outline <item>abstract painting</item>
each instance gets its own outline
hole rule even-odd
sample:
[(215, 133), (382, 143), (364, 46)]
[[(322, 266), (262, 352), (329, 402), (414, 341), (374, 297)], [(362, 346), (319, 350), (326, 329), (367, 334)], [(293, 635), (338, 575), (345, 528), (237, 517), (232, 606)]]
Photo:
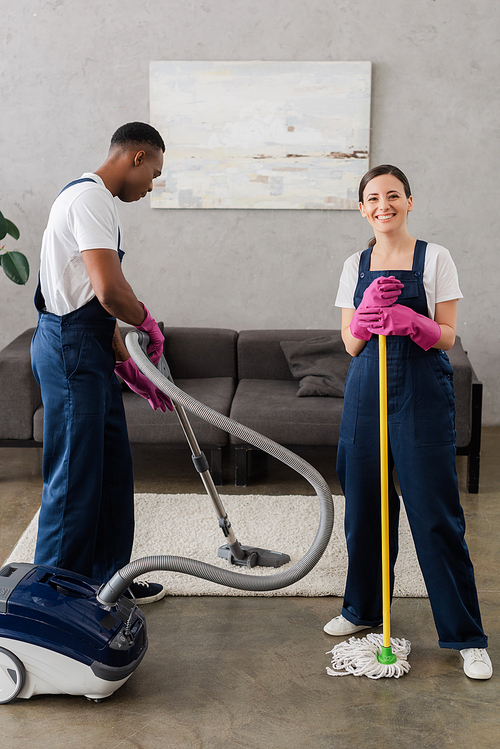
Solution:
[(151, 199), (152, 208), (261, 209), (357, 209), (357, 187), (360, 178), (369, 167), (371, 62), (210, 62), (158, 61), (150, 64), (150, 122), (161, 132), (166, 144), (163, 174), (155, 181)]

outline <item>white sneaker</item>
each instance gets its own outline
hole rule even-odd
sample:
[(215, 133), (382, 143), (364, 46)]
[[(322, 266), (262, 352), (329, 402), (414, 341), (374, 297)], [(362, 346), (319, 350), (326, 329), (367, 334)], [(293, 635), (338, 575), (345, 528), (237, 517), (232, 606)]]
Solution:
[(470, 678), (475, 679), (487, 679), (491, 678), (493, 671), (491, 661), (486, 649), (474, 648), (460, 649), (460, 653), (464, 661), (463, 665), (465, 674)]
[(341, 615), (339, 615), (326, 624), (323, 629), (328, 634), (334, 636), (342, 636), (351, 634), (365, 629), (369, 629), (372, 627), (365, 625), (356, 625), (347, 620)]

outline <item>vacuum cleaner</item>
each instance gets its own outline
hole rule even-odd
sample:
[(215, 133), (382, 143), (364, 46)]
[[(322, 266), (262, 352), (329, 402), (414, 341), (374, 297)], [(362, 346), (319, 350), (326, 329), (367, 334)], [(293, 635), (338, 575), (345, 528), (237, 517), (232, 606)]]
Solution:
[(316, 537), (303, 558), (286, 570), (261, 577), (244, 574), (189, 558), (173, 556), (150, 556), (130, 562), (102, 586), (88, 578), (59, 568), (23, 563), (9, 563), (0, 570), (0, 705), (18, 698), (27, 699), (39, 694), (60, 694), (81, 695), (98, 702), (111, 695), (128, 680), (145, 656), (148, 644), (145, 617), (132, 598), (125, 595), (134, 578), (156, 570), (167, 570), (195, 576), (226, 586), (248, 591), (271, 591), (289, 586), (308, 574), (320, 559), (331, 537), (334, 515), (332, 495), (327, 483), (317, 470), (299, 456), (275, 442), (204, 405), (178, 388), (173, 381), (164, 355), (155, 367), (146, 355), (148, 340), (147, 334), (132, 330), (126, 337), (126, 345), (139, 370), (171, 399), (191, 450), (193, 462), (215, 507), (221, 529), (227, 541), (217, 553), (233, 565), (279, 567), (291, 560), (286, 554), (239, 544), (209, 472), (207, 459), (200, 450), (186, 415), (185, 409), (278, 459), (303, 476), (312, 486), (319, 501), (320, 519)]

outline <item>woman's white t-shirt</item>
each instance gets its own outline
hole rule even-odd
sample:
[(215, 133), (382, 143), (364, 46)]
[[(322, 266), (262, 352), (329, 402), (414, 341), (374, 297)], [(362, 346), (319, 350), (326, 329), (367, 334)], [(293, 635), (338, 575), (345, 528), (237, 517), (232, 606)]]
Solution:
[[(432, 243), (427, 243), (423, 276), (423, 281), (430, 319), (434, 319), (436, 303), (463, 298), (459, 285), (457, 269), (448, 250), (442, 246)], [(338, 292), (336, 297), (335, 306), (343, 308), (354, 309), (354, 294), (358, 281), (358, 274), (361, 251), (350, 256), (345, 262), (340, 279)], [(397, 277), (397, 270), (393, 273)]]
[(65, 189), (54, 201), (42, 242), (40, 273), (41, 290), (45, 300), (47, 311), (57, 315), (63, 315), (82, 307), (95, 296), (81, 253), (85, 250), (96, 249), (118, 250), (120, 227), (117, 209), (113, 197), (98, 175), (91, 173), (84, 173), (81, 178), (90, 178), (93, 182), (88, 181), (79, 183)]

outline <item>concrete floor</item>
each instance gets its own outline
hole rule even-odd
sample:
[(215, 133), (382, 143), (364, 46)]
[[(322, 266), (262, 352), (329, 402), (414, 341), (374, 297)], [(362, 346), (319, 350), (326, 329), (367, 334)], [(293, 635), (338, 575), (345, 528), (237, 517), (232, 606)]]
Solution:
[[(335, 598), (169, 597), (146, 607), (150, 649), (141, 666), (122, 688), (101, 704), (90, 703), (83, 697), (41, 696), (0, 706), (1, 749), (97, 749), (220, 749), (390, 749), (497, 748), (500, 744), (500, 585), (499, 581), (500, 479), (500, 428), (485, 428), (483, 434), (480, 494), (465, 494), (465, 458), (458, 458), (459, 477), (467, 523), (467, 538), (475, 568), (485, 630), (490, 637), (490, 654), (497, 671), (490, 681), (471, 681), (463, 673), (461, 659), (456, 651), (439, 650), (428, 599), (397, 599), (392, 608), (392, 635), (412, 641), (411, 672), (401, 679), (333, 678), (326, 675), (327, 653), (338, 640), (323, 633), (322, 625), (339, 612), (341, 601)], [(0, 558), (5, 559), (39, 505), (41, 490), (39, 449), (0, 449)], [(201, 486), (187, 453), (176, 454), (135, 446), (134, 453), (137, 492), (199, 492)], [(272, 460), (255, 472), (247, 492), (267, 494), (309, 493), (306, 483)], [(305, 455), (327, 478), (334, 494), (339, 492), (331, 454)], [(229, 469), (221, 494), (246, 492), (234, 487)]]

